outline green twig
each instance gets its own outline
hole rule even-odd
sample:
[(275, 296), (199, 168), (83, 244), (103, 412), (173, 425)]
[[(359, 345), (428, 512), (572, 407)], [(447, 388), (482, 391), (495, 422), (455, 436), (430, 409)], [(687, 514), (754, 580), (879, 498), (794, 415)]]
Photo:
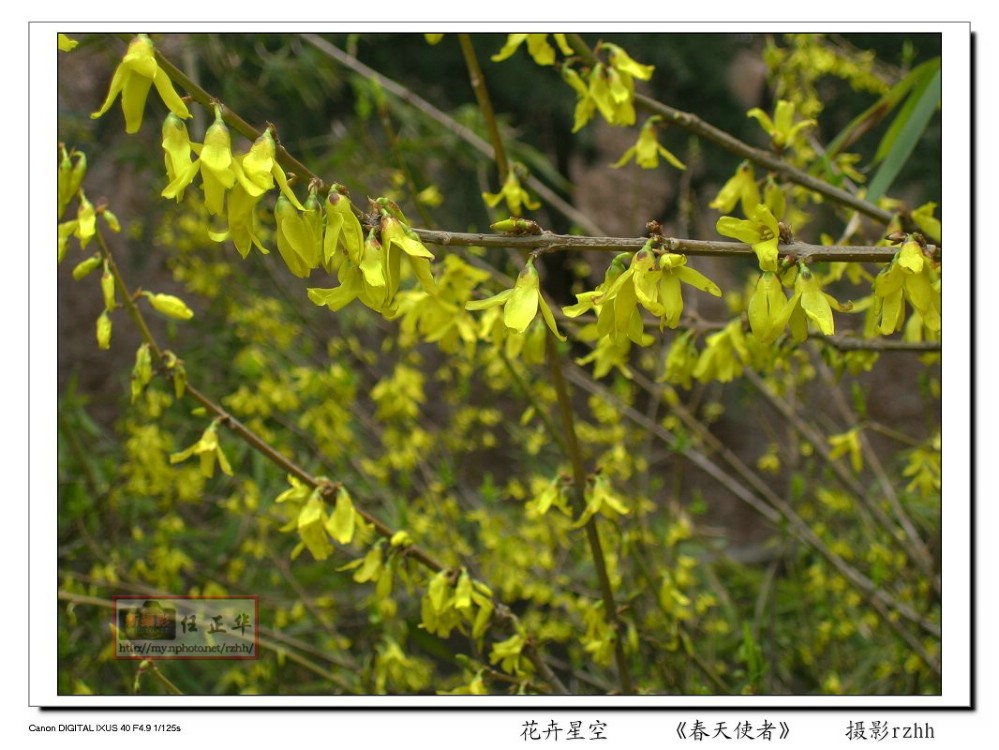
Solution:
[(466, 32), (458, 35), (464, 60), (469, 73), (470, 82), (473, 89), (488, 132), (493, 149), (493, 157), (497, 168), (500, 185), (504, 183), (509, 171), (509, 165), (497, 122), (483, 74), (478, 62), (470, 36)]
[[(556, 392), (573, 474), (573, 503), (577, 514), (581, 516), (586, 510), (585, 492), (586, 474), (583, 457), (575, 429), (573, 409), (566, 381), (560, 363), (561, 356), (553, 333), (547, 332), (547, 353)], [(618, 615), (611, 584), (607, 571), (605, 558), (596, 524), (596, 517), (592, 515), (584, 526), (591, 552), (607, 620), (615, 632), (615, 655), (622, 694), (632, 694), (634, 690), (623, 645), (623, 629)]]

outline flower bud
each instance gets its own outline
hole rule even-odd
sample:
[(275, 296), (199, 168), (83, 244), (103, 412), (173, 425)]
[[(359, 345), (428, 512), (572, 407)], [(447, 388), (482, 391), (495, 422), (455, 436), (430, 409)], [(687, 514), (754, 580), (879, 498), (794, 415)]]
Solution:
[(96, 335), (98, 343), (100, 349), (105, 350), (109, 349), (112, 329), (112, 322), (106, 310), (98, 317)]
[(145, 295), (154, 309), (163, 314), (174, 319), (187, 320), (192, 318), (194, 314), (186, 304), (182, 300), (175, 296), (166, 294), (154, 294), (146, 292)]
[(79, 281), (88, 275), (101, 265), (101, 259), (99, 255), (95, 254), (80, 263), (73, 269), (72, 273), (74, 280)]

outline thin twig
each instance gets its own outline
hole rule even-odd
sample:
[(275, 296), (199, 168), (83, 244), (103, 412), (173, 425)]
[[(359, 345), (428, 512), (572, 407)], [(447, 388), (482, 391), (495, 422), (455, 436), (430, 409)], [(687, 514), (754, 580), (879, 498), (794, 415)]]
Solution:
[[(594, 237), (575, 235), (563, 235), (546, 232), (539, 235), (511, 235), (414, 229), (424, 243), (448, 247), (453, 246), (499, 247), (543, 253), (562, 251), (634, 252), (639, 250), (648, 242), (648, 237)], [(898, 250), (893, 247), (816, 245), (799, 242), (778, 245), (778, 256), (808, 263), (828, 261), (887, 263), (893, 259)], [(662, 245), (668, 252), (707, 257), (742, 257), (756, 259), (755, 253), (750, 245), (738, 242), (688, 239), (669, 237), (663, 239)], [(936, 260), (940, 260), (940, 247), (930, 246), (928, 250)]]
[[(489, 158), (493, 158), (493, 149), (487, 141), (410, 90), (371, 68), (316, 34), (302, 34), (304, 39), (345, 67), (366, 78), (376, 79), (384, 90), (401, 100), (455, 135), (481, 154)], [(533, 191), (550, 207), (556, 210), (585, 231), (593, 235), (603, 235), (603, 230), (588, 215), (578, 210), (533, 175), (529, 175), (524, 184)]]
[[(662, 116), (668, 121), (712, 142), (730, 152), (762, 166), (797, 184), (801, 185), (832, 200), (886, 224), (894, 217), (893, 213), (880, 208), (824, 181), (792, 166), (772, 153), (750, 146), (693, 114), (676, 109), (643, 94), (635, 94), (634, 103), (645, 110)], [(569, 34), (566, 38), (585, 63), (592, 65), (597, 60), (592, 50), (578, 34)]]
[[(547, 332), (547, 355), (557, 396), (573, 474), (573, 501), (576, 513), (582, 515), (586, 508), (585, 491), (586, 473), (582, 454), (575, 428), (574, 413), (567, 385), (560, 362), (562, 356), (558, 350), (554, 334)], [(618, 614), (594, 514), (584, 526), (591, 552), (604, 606), (605, 615), (615, 634), (615, 655), (622, 692), (627, 695), (634, 692), (623, 644), (623, 630)]]
[(906, 553), (919, 564), (925, 576), (937, 594), (942, 590), (939, 577), (934, 570), (932, 560), (913, 527), (903, 527), (906, 533), (901, 539), (895, 534), (896, 526), (859, 480), (840, 461), (833, 459), (825, 437), (799, 417), (797, 413), (782, 399), (775, 394), (753, 370), (746, 370), (745, 375), (747, 380), (813, 447), (823, 458), (830, 467), (844, 488), (851, 492), (858, 500), (877, 520), (888, 536), (902, 546)]
[[(825, 544), (785, 500), (777, 495), (716, 438), (711, 446), (739, 474), (739, 479), (735, 479), (704, 454), (690, 447), (680, 445), (674, 435), (657, 423), (650, 423), (642, 413), (625, 404), (601, 385), (594, 382), (580, 368), (570, 370), (566, 377), (579, 387), (603, 398), (616, 407), (626, 417), (654, 433), (675, 451), (689, 460), (729, 490), (738, 498), (777, 525), (784, 516), (795, 536), (816, 550), (846, 578), (858, 588), (893, 628), (897, 627), (896, 619), (888, 616), (891, 608), (935, 637), (940, 637), (940, 628), (907, 605), (880, 589), (868, 578), (851, 566)], [(743, 482), (749, 483), (766, 501), (759, 499)]]
[(484, 75), (479, 65), (471, 38), (466, 32), (458, 35), (461, 49), (474, 93), (491, 141), (493, 152), (493, 159), (496, 165), (500, 184), (502, 185), (506, 179), (510, 168), (489, 94)]
[[(877, 453), (862, 429), (858, 438), (867, 464), (875, 476), (903, 532), (911, 541), (914, 550), (918, 553), (917, 559), (924, 572), (928, 577), (937, 595), (941, 595), (941, 582), (935, 571), (933, 558), (913, 522), (900, 503), (897, 492), (889, 479)], [(848, 404), (838, 385), (830, 368), (825, 363), (820, 361), (819, 366), (827, 387), (841, 414), (850, 424), (856, 424), (860, 421)], [(888, 528), (889, 535), (894, 536), (892, 528)]]
[[(328, 494), (333, 494), (340, 485), (316, 478), (276, 450), (222, 407), (187, 382), (184, 392), (219, 418), (220, 423), (269, 460), (310, 487), (318, 488)], [(167, 357), (152, 334), (141, 311), (136, 304), (116, 264), (102, 232), (99, 228), (96, 233), (101, 253), (115, 279), (116, 284), (124, 299), (124, 305), (150, 348), (160, 372), (167, 375)], [(405, 549), (404, 556), (418, 561), (433, 572), (445, 571), (445, 566), (418, 545), (412, 544)], [(395, 534), (394, 530), (379, 519), (355, 504), (355, 511), (383, 537), (390, 538)], [(498, 601), (493, 616), (498, 621), (504, 620), (516, 622), (518, 618)], [(525, 649), (527, 657), (537, 665), (544, 659), (535, 646), (529, 644)], [(556, 680), (551, 686), (557, 691), (565, 688)]]

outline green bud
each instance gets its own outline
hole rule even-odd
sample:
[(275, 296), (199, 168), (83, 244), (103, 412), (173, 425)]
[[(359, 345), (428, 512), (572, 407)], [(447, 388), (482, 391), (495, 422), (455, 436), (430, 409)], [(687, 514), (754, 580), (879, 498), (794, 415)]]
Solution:
[(172, 295), (164, 294), (156, 294), (145, 292), (144, 294), (155, 310), (174, 319), (187, 320), (191, 318), (195, 315), (186, 304), (180, 299)]
[(116, 305), (115, 292), (115, 280), (109, 269), (108, 265), (105, 262), (105, 266), (101, 281), (101, 286), (104, 299), (105, 309), (110, 312), (115, 309)]
[(100, 349), (105, 350), (109, 349), (112, 329), (112, 322), (106, 310), (98, 317), (96, 334), (98, 343)]
[(79, 281), (88, 275), (101, 265), (101, 259), (99, 255), (95, 254), (80, 263), (73, 269), (72, 273), (74, 280)]

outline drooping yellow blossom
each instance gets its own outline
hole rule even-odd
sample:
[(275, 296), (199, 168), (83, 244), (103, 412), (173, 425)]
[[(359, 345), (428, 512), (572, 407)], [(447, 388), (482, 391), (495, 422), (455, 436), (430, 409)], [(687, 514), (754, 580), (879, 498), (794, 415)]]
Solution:
[(208, 478), (213, 477), (216, 460), (224, 473), (231, 476), (233, 473), (229, 463), (222, 450), (218, 440), (217, 429), (218, 424), (217, 419), (208, 426), (197, 443), (182, 451), (171, 455), (170, 460), (171, 464), (179, 463), (195, 455), (199, 456), (201, 473)]
[(483, 192), (482, 197), (491, 208), (497, 206), (501, 201), (505, 201), (510, 213), (514, 216), (520, 216), (523, 208), (534, 210), (540, 208), (540, 203), (531, 199), (530, 194), (521, 186), (521, 179), (526, 176), (526, 170), (521, 164), (514, 164), (508, 173), (503, 186), (498, 193)]
[[(194, 161), (191, 157), (192, 147), (186, 124), (172, 112), (167, 115), (162, 127), (162, 146), (164, 150), (164, 161), (169, 185), (175, 181), (180, 175), (186, 175), (191, 169)], [(178, 204), (182, 199), (186, 188), (186, 184), (173, 192)]]
[(77, 194), (87, 169), (87, 161), (84, 153), (79, 151), (68, 152), (64, 146), (60, 145), (60, 161), (57, 180), (58, 190), (58, 218), (61, 218), (67, 206)]
[(823, 335), (832, 335), (835, 329), (832, 311), (848, 312), (854, 308), (851, 302), (841, 303), (831, 295), (823, 291), (820, 279), (802, 264), (799, 268), (794, 284), (794, 295), (788, 303), (789, 310), (788, 321), (794, 341), (803, 342), (808, 336), (807, 322), (808, 318), (815, 324)]
[(100, 349), (105, 350), (109, 349), (112, 330), (112, 321), (106, 309), (100, 315), (97, 322), (96, 333), (97, 341)]
[(664, 158), (674, 167), (681, 170), (686, 170), (685, 165), (675, 156), (658, 142), (656, 134), (658, 128), (663, 119), (659, 114), (647, 119), (642, 127), (636, 144), (628, 149), (612, 167), (620, 168), (634, 158), (637, 164), (644, 169), (653, 169), (658, 167), (660, 155)]
[(856, 473), (861, 473), (863, 466), (862, 447), (860, 441), (860, 428), (856, 427), (844, 433), (827, 437), (830, 445), (830, 459), (836, 459), (849, 453), (851, 466)]
[(308, 277), (313, 269), (319, 265), (319, 258), (315, 251), (312, 239), (302, 216), (282, 194), (276, 201), (274, 213), (276, 226), (277, 244), (280, 255), (291, 272), (296, 276), (302, 278)]
[(559, 333), (552, 313), (540, 290), (540, 281), (532, 259), (529, 259), (519, 274), (513, 289), (508, 289), (486, 299), (469, 301), (465, 305), (465, 310), (482, 310), (502, 305), (504, 310), (503, 321), (507, 328), (523, 333), (535, 318), (539, 308), (546, 324), (553, 334), (561, 341), (566, 341), (565, 337)]
[[(163, 198), (175, 198), (182, 194), (200, 170), (206, 207), (212, 215), (221, 215), (226, 191), (232, 188), (236, 181), (236, 176), (231, 146), (231, 139), (228, 128), (225, 124), (220, 109), (216, 107), (216, 120), (206, 131), (204, 144), (200, 148), (200, 157), (195, 161), (184, 165), (183, 171), (177, 173), (174, 178), (161, 193)], [(178, 162), (173, 160), (182, 152), (181, 136), (177, 135), (171, 148), (177, 149), (176, 153), (171, 155), (171, 162), (183, 164), (183, 158)]]
[(150, 87), (155, 86), (162, 100), (173, 113), (182, 118), (189, 118), (191, 115), (186, 105), (176, 92), (169, 77), (158, 65), (155, 58), (155, 48), (148, 36), (141, 34), (132, 40), (122, 61), (115, 70), (105, 102), (99, 110), (90, 116), (95, 119), (106, 113), (110, 108), (120, 93), (122, 110), (125, 116), (127, 133), (135, 133), (140, 129), (146, 100)]
[(764, 272), (757, 282), (755, 290), (748, 303), (748, 317), (753, 334), (760, 343), (772, 343), (780, 336), (787, 324), (793, 308), (785, 295), (779, 278), (773, 272)]
[(626, 505), (614, 492), (609, 478), (602, 473), (587, 479), (584, 495), (586, 502), (584, 511), (578, 520), (573, 524), (574, 528), (582, 527), (597, 513), (612, 518), (618, 515), (624, 515), (630, 512)]
[(815, 120), (808, 119), (794, 123), (795, 106), (791, 101), (781, 100), (777, 102), (773, 119), (759, 108), (753, 108), (747, 112), (747, 116), (756, 119), (771, 138), (771, 144), (776, 152), (781, 153), (789, 147), (796, 147), (800, 140), (803, 130), (816, 124)]
[[(526, 40), (528, 52), (537, 64), (544, 66), (552, 65), (555, 60), (555, 50), (547, 40), (548, 34), (543, 33), (531, 34), (518, 33), (508, 35), (507, 40), (499, 52), (492, 56), (491, 61), (500, 62), (512, 56)], [(574, 52), (565, 39), (565, 34), (555, 32), (553, 36), (560, 50), (567, 56), (571, 56)]]
[(731, 212), (737, 203), (741, 203), (741, 208), (744, 216), (751, 217), (755, 206), (760, 203), (760, 195), (752, 165), (745, 160), (738, 167), (734, 176), (727, 181), (709, 206), (724, 214)]

